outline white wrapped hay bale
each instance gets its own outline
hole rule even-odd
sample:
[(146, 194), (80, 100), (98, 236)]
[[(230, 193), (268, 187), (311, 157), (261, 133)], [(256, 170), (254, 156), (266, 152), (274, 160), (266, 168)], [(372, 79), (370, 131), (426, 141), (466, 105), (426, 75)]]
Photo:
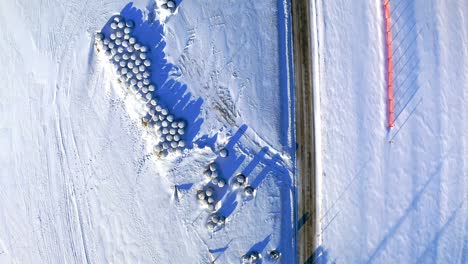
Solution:
[(171, 142), (171, 146), (173, 149), (177, 149), (178, 145), (178, 142), (177, 141), (173, 141)]
[(209, 170), (205, 170), (203, 173), (203, 174), (206, 178), (211, 179), (211, 174), (212, 176), (213, 172)]
[(210, 179), (211, 179), (212, 175), (212, 171), (208, 169), (209, 170), (205, 170), (203, 174), (204, 174), (204, 176)]
[(168, 151), (170, 153), (174, 153), (175, 151), (176, 150), (172, 148), (168, 148), (167, 152)]
[(133, 20), (127, 20), (126, 23), (126, 27), (129, 28), (133, 28), (135, 24)]
[(275, 249), (275, 250), (270, 251), (269, 254), (271, 260), (279, 260), (281, 256), (281, 252), (279, 252), (279, 251)]
[(220, 213), (216, 213), (212, 215), (211, 214), (211, 218), (210, 220), (214, 223), (218, 225), (223, 225), (225, 222), (226, 218), (222, 215), (218, 214)]
[(182, 120), (178, 122), (178, 127), (182, 129), (183, 127), (184, 129), (186, 125), (184, 121), (182, 121)]
[(184, 141), (180, 140), (182, 141), (179, 141), (178, 146), (179, 144), (179, 148), (185, 148), (186, 145)]
[(169, 143), (167, 142), (163, 142), (162, 145), (163, 149), (165, 150), (169, 149)]
[(228, 156), (228, 152), (227, 149), (224, 148), (220, 150), (219, 155), (224, 158)]
[(252, 251), (248, 253), (241, 258), (242, 263), (259, 263), (259, 262), (261, 258), (261, 254), (256, 251)]
[(167, 1), (167, 7), (170, 9), (174, 9), (175, 7), (175, 2), (171, 0)]
[(206, 196), (204, 192), (200, 190), (197, 192), (197, 198), (200, 200), (205, 200)]
[(237, 183), (240, 183), (238, 184), (242, 185), (244, 184), (246, 180), (246, 176), (242, 174), (238, 174), (235, 179)]
[(124, 32), (119, 30), (118, 32), (117, 30), (115, 34), (116, 38), (123, 38), (124, 34)]
[(211, 221), (216, 224), (220, 223), (219, 222), (219, 215), (217, 214), (213, 214), (211, 217)]
[(208, 165), (210, 166), (208, 166), (209, 170), (213, 172), (217, 170), (217, 166), (215, 162), (212, 163)]
[(211, 197), (207, 197), (207, 202), (209, 205), (213, 205), (215, 203), (215, 199), (214, 198), (210, 196)]
[(226, 185), (226, 181), (225, 180), (221, 178), (221, 179), (218, 180), (218, 185), (217, 183), (218, 187), (222, 188)]
[(207, 187), (205, 191), (206, 196), (209, 197), (213, 196), (214, 192), (214, 189), (211, 187)]
[(250, 256), (246, 254), (247, 255), (243, 255), (241, 258), (241, 262), (244, 263), (245, 263), (245, 264), (250, 262)]
[(213, 230), (216, 228), (216, 224), (211, 221), (209, 221), (208, 220), (207, 225), (208, 230), (212, 231)]
[(169, 115), (168, 114), (166, 118), (167, 120), (167, 121), (171, 123), (171, 126), (173, 121), (174, 121), (174, 116), (170, 114)]
[(213, 179), (212, 177), (212, 183), (215, 185), (217, 185), (219, 181), (219, 178), (218, 177), (214, 177)]
[(95, 35), (95, 41), (102, 42), (104, 39), (104, 34), (101, 32), (96, 32)]
[(254, 196), (255, 192), (255, 190), (252, 186), (248, 186), (244, 188), (244, 193), (247, 197), (251, 197)]
[(116, 15), (113, 19), (114, 22), (118, 23), (122, 21), (123, 19), (124, 18), (120, 15)]
[(162, 131), (159, 129), (156, 130), (156, 134), (159, 138), (160, 137), (164, 136), (162, 135)]

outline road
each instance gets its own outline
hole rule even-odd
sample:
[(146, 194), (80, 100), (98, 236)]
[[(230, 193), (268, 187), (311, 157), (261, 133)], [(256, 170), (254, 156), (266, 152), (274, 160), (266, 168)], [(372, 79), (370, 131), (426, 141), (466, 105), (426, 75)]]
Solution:
[(312, 73), (311, 40), (310, 0), (292, 0), (292, 12), (293, 42), (294, 70), (296, 101), (296, 138), (298, 146), (297, 150), (298, 180), (298, 232), (297, 239), (299, 255), (298, 260), (300, 264), (313, 262), (313, 253), (316, 247), (315, 242), (315, 223), (316, 219), (315, 184), (315, 149), (313, 100)]

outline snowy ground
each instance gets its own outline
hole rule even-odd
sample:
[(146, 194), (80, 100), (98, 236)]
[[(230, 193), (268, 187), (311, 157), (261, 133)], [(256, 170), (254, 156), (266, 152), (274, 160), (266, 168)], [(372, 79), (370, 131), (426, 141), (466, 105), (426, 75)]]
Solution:
[(318, 40), (315, 57), (319, 70), (315, 75), (320, 94), (318, 100), (320, 112), (321, 156), (319, 186), (319, 244), (317, 260), (340, 263), (468, 263), (468, 222), (467, 195), (468, 191), (467, 144), (468, 134), (466, 101), (468, 94), (468, 34), (465, 17), (468, 12), (467, 1), (421, 1), (391, 0), (395, 82), (395, 128), (387, 130), (387, 104), (382, 1), (328, 1), (316, 0), (312, 9), (317, 18), (317, 28), (314, 33)]
[[(294, 157), (293, 153), (291, 89), (287, 59), (284, 2), (275, 0), (234, 3), (230, 1), (178, 1), (176, 12), (172, 15), (157, 9), (160, 2), (136, 1), (133, 6), (124, 1), (52, 1), (4, 1), (0, 4), (1, 40), (1, 54), (0, 123), (1, 172), (0, 179), (0, 263), (206, 263), (214, 259), (220, 263), (239, 263), (241, 256), (250, 251), (259, 251), (268, 264), (268, 252), (277, 248), (282, 254), (282, 259), (286, 264), (294, 260), (293, 219), (294, 196), (292, 191)], [(136, 38), (151, 46), (159, 67), (155, 78), (161, 89), (157, 94), (176, 116), (189, 121), (188, 150), (162, 159), (153, 154), (154, 134), (142, 125), (132, 99), (124, 93), (110, 64), (94, 47), (94, 33), (109, 26), (109, 20), (121, 10), (123, 15), (136, 21)], [(197, 191), (210, 185), (202, 173), (212, 161), (218, 162), (222, 176), (230, 183), (228, 187), (215, 189), (219, 213), (226, 217), (226, 224), (212, 232), (205, 227), (211, 213), (196, 200)], [(232, 188), (233, 175), (241, 172), (247, 176), (247, 181), (256, 191), (254, 199), (246, 197), (241, 190)], [(224, 147), (230, 152), (227, 158), (219, 157), (219, 150)]]

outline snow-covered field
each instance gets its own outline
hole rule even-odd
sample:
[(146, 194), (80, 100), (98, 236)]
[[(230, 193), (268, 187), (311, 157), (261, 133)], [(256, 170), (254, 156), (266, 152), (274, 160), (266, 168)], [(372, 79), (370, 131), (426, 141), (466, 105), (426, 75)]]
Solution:
[[(281, 263), (295, 263), (294, 224), (294, 145), (293, 104), (287, 0), (241, 1), (178, 0), (173, 13), (160, 9), (163, 0), (113, 1), (34, 1), (0, 1), (0, 79), (0, 263), (210, 263), (239, 263), (244, 254), (259, 252), (264, 263), (274, 262), (268, 254), (273, 250), (281, 252)], [(466, 24), (467, 4), (463, 1), (391, 0), (395, 87), (395, 128), (387, 129), (386, 58), (382, 1), (336, 1), (314, 0), (311, 9), (313, 15), (314, 85), (316, 92), (318, 179), (318, 248), (314, 263), (468, 263), (468, 197), (466, 101), (468, 94), (468, 31)], [(136, 22), (132, 36), (148, 48), (152, 67), (150, 81), (158, 87), (153, 95), (177, 120), (183, 120), (187, 126), (182, 136), (186, 147), (165, 157), (153, 150), (160, 138), (152, 124), (144, 126), (141, 119), (148, 111), (118, 80), (119, 75), (103, 50), (95, 49), (95, 33), (101, 31), (109, 38), (113, 19), (120, 11), (123, 18)], [(196, 197), (209, 187), (213, 187), (214, 211)], [(206, 176), (206, 171), (214, 161), (218, 177), (228, 183), (222, 188)], [(247, 176), (242, 187), (235, 184), (238, 174)]]
[[(294, 173), (292, 103), (287, 18), (284, 9), (287, 1), (268, 0), (264, 1), (193, 0), (177, 1), (177, 8), (173, 14), (159, 8), (161, 1), (136, 1), (132, 5), (124, 1), (1, 1), (0, 6), (1, 40), (0, 137), (0, 263), (210, 263), (239, 263), (243, 255), (257, 250), (265, 263), (272, 262), (268, 253), (277, 249), (284, 263), (294, 262), (293, 195)], [(124, 18), (135, 22), (133, 37), (150, 48), (152, 82), (158, 87), (154, 95), (177, 119), (184, 120), (188, 126), (183, 138), (187, 147), (182, 152), (163, 157), (154, 153), (153, 148), (158, 139), (155, 130), (141, 122), (145, 109), (118, 81), (118, 75), (102, 50), (95, 49), (95, 32), (102, 31), (109, 38), (111, 20), (121, 11)], [(196, 194), (210, 186), (214, 187), (215, 213), (227, 219), (212, 230), (208, 228), (213, 211), (201, 205)], [(203, 174), (211, 162), (216, 162), (219, 176), (228, 182), (227, 186), (217, 187)], [(235, 189), (233, 182), (239, 172), (247, 177), (245, 185)], [(244, 191), (245, 186), (254, 187), (254, 196), (250, 197)], [(219, 154), (223, 148), (229, 152), (226, 158)]]
[(468, 136), (466, 100), (468, 96), (468, 34), (467, 23), (468, 5), (466, 1), (422, 1), (390, 0), (393, 42), (395, 98), (395, 128), (387, 129), (386, 53), (383, 26), (383, 1), (335, 1), (315, 0), (312, 10), (318, 22), (314, 33), (317, 40), (315, 62), (318, 67), (315, 83), (319, 88), (320, 130), (321, 158), (319, 180), (319, 255), (317, 261), (343, 263), (468, 263), (468, 189), (467, 144)]

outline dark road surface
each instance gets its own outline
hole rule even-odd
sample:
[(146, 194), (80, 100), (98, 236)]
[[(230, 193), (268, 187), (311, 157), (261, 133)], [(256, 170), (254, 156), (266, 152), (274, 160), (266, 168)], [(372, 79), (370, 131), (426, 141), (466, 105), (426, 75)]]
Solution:
[(315, 242), (316, 201), (315, 192), (315, 150), (313, 102), (311, 40), (310, 0), (292, 0), (292, 16), (293, 38), (294, 66), (296, 102), (296, 138), (298, 146), (297, 150), (298, 182), (298, 232), (297, 236), (298, 250), (298, 263), (302, 264), (308, 262), (312, 259), (312, 255), (316, 247)]

